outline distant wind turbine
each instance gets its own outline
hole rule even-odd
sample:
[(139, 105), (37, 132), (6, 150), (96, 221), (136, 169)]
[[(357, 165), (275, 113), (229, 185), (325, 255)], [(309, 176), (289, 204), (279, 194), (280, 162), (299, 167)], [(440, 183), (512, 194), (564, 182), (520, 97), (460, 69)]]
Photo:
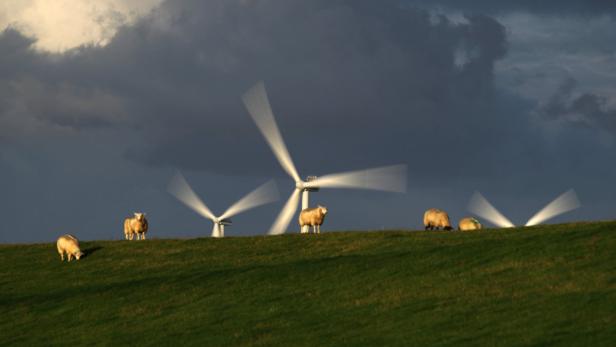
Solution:
[[(529, 219), (525, 226), (533, 226), (544, 222), (561, 214), (571, 211), (580, 207), (580, 203), (575, 192), (572, 188), (558, 197), (542, 209)], [(478, 192), (475, 192), (469, 203), (469, 211), (489, 221), (495, 225), (504, 228), (508, 228), (516, 226), (512, 222), (503, 215)]]
[(217, 217), (210, 210), (200, 198), (195, 193), (181, 174), (177, 173), (171, 181), (168, 187), (168, 191), (188, 207), (202, 216), (213, 221), (212, 237), (224, 237), (224, 231), (225, 225), (231, 225), (231, 221), (229, 218), (240, 213), (258, 206), (276, 201), (279, 197), (278, 191), (274, 182), (270, 180), (253, 191), (229, 207), (224, 213)]

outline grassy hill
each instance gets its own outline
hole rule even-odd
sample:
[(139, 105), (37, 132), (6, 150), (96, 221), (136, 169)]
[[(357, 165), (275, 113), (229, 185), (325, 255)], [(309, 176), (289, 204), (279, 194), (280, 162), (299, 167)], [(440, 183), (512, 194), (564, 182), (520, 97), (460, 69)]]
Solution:
[(54, 244), (0, 245), (0, 345), (117, 345), (136, 344), (140, 345), (329, 346), (354, 345), (384, 346), (473, 345), (545, 345), (616, 346), (616, 222), (570, 224), (468, 233), (390, 231), (386, 232), (345, 232), (305, 235), (211, 239), (82, 242), (88, 255), (79, 262), (61, 263)]

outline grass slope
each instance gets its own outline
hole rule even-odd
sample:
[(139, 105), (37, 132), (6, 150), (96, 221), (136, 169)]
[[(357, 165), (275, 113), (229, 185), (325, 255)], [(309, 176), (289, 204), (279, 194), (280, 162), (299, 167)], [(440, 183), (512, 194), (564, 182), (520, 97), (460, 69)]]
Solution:
[(474, 233), (420, 232), (346, 232), (305, 235), (211, 239), (82, 242), (89, 255), (78, 262), (61, 263), (53, 244), (0, 245), (0, 345), (116, 345), (137, 344), (141, 345), (328, 346), (354, 345), (417, 346), (440, 345), (561, 345), (616, 346), (616, 222), (543, 226), (523, 229), (489, 230)]

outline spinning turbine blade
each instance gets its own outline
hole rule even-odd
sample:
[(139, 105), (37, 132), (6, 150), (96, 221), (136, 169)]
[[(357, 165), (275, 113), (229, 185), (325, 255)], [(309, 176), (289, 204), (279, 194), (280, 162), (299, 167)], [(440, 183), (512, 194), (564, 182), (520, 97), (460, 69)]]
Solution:
[(211, 220), (215, 220), (215, 216), (213, 214), (209, 209), (197, 196), (186, 181), (182, 175), (178, 172), (172, 179), (168, 186), (168, 192), (175, 196), (179, 200), (187, 206), (196, 212), (205, 217)]
[(244, 211), (265, 204), (278, 200), (279, 196), (276, 186), (273, 180), (270, 180), (253, 191), (228, 208), (220, 217), (221, 220), (225, 219)]
[(556, 216), (570, 211), (580, 207), (580, 203), (576, 195), (575, 191), (572, 189), (561, 195), (553, 201), (546, 206), (540, 211), (531, 218), (526, 224), (526, 226), (533, 226), (541, 223)]
[(320, 177), (313, 181), (307, 182), (305, 186), (312, 186), (326, 188), (357, 188), (396, 192), (405, 192), (407, 183), (407, 169), (406, 165), (394, 165), (390, 166), (341, 173), (331, 174)]
[(268, 143), (284, 170), (297, 182), (301, 180), (287, 149), (274, 118), (263, 82), (259, 82), (246, 92), (242, 97), (242, 99), (247, 109)]
[(274, 235), (278, 235), (283, 234), (286, 230), (290, 223), (291, 219), (295, 213), (298, 207), (301, 190), (295, 188), (293, 192), (280, 213), (267, 234)]
[(469, 203), (469, 211), (474, 213), (479, 216), (480, 216), (498, 226), (503, 228), (514, 227), (512, 223), (490, 204), (479, 192), (475, 192)]

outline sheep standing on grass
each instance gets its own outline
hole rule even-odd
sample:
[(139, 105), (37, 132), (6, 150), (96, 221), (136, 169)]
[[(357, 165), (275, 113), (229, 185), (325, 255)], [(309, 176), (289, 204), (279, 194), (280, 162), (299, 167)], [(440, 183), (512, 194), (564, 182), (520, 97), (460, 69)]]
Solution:
[(425, 230), (437, 230), (442, 227), (445, 230), (453, 230), (450, 223), (448, 214), (444, 211), (435, 208), (431, 208), (424, 213), (424, 222)]
[(66, 253), (68, 261), (70, 262), (74, 256), (78, 260), (85, 254), (80, 250), (79, 243), (76, 237), (71, 235), (67, 234), (58, 238), (56, 245), (57, 245), (57, 249), (62, 261), (64, 261), (64, 253)]
[(458, 228), (460, 231), (465, 231), (478, 230), (482, 229), (482, 226), (478, 220), (474, 218), (470, 217), (466, 217), (466, 218), (461, 219), (459, 223)]
[(318, 207), (314, 208), (309, 208), (302, 210), (299, 217), (299, 221), (300, 229), (307, 225), (313, 227), (313, 233), (320, 233), (320, 226), (323, 224), (325, 216), (328, 212), (327, 208), (319, 205)]
[(124, 232), (126, 240), (133, 240), (133, 236), (136, 234), (138, 241), (140, 238), (145, 241), (145, 235), (148, 230), (148, 223), (145, 217), (145, 213), (134, 213), (134, 217), (130, 218), (126, 218), (124, 222)]

